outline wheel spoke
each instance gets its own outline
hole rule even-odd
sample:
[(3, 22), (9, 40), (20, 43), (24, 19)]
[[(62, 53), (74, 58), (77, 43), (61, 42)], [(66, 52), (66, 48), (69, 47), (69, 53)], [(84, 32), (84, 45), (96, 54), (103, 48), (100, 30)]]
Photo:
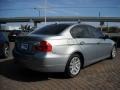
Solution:
[(80, 64), (77, 64), (76, 67), (79, 68), (80, 68)]

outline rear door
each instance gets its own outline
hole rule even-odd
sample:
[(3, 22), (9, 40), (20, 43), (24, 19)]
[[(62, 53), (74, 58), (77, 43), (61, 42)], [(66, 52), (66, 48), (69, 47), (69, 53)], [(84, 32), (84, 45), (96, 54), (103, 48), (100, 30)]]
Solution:
[(91, 36), (91, 33), (89, 33), (88, 26), (86, 25), (78, 25), (74, 27), (71, 29), (71, 34), (76, 41), (78, 46), (79, 46), (79, 50), (84, 56), (85, 61), (85, 65), (87, 65), (93, 62), (99, 57), (98, 53), (99, 49), (98, 44), (99, 40), (94, 38), (94, 36)]

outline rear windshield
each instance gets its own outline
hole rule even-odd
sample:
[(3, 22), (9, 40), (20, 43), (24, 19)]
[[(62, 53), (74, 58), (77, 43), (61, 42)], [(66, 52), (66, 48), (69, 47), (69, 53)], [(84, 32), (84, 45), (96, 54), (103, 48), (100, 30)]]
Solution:
[(48, 25), (37, 30), (31, 33), (34, 34), (47, 35), (55, 35), (59, 34), (63, 31), (68, 27), (71, 25), (69, 24), (50, 24), (52, 25)]

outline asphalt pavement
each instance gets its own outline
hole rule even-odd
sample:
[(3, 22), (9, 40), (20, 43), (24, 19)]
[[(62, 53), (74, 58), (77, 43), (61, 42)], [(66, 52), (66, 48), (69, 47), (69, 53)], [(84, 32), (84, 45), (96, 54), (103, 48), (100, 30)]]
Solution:
[[(63, 73), (45, 73), (28, 70), (18, 66), (14, 63), (13, 58), (12, 56), (6, 59), (0, 59), (0, 90), (120, 90), (120, 49), (118, 49), (117, 56), (115, 59), (106, 59), (96, 63), (92, 65), (90, 65), (82, 69), (80, 73), (77, 77), (68, 79), (66, 78), (65, 77)], [(11, 51), (14, 46), (13, 42), (12, 44), (11, 42)]]

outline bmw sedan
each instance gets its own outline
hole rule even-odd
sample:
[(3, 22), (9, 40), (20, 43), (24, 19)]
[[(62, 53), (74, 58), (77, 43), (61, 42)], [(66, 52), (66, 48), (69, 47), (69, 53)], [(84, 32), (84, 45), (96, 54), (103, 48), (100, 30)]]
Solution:
[(15, 47), (13, 51), (13, 54), (15, 58), (15, 62), (21, 65), (22, 66), (32, 70), (35, 70), (43, 72), (65, 72), (65, 75), (69, 77), (74, 77), (79, 74), (80, 71), (82, 67), (86, 66), (106, 58), (115, 58), (116, 54), (116, 47), (115, 42), (110, 39), (99, 30), (92, 26), (84, 24), (80, 24), (60, 23), (55, 23), (57, 24), (53, 24), (47, 25), (32, 32), (25, 36), (21, 36), (17, 37), (15, 44)]

